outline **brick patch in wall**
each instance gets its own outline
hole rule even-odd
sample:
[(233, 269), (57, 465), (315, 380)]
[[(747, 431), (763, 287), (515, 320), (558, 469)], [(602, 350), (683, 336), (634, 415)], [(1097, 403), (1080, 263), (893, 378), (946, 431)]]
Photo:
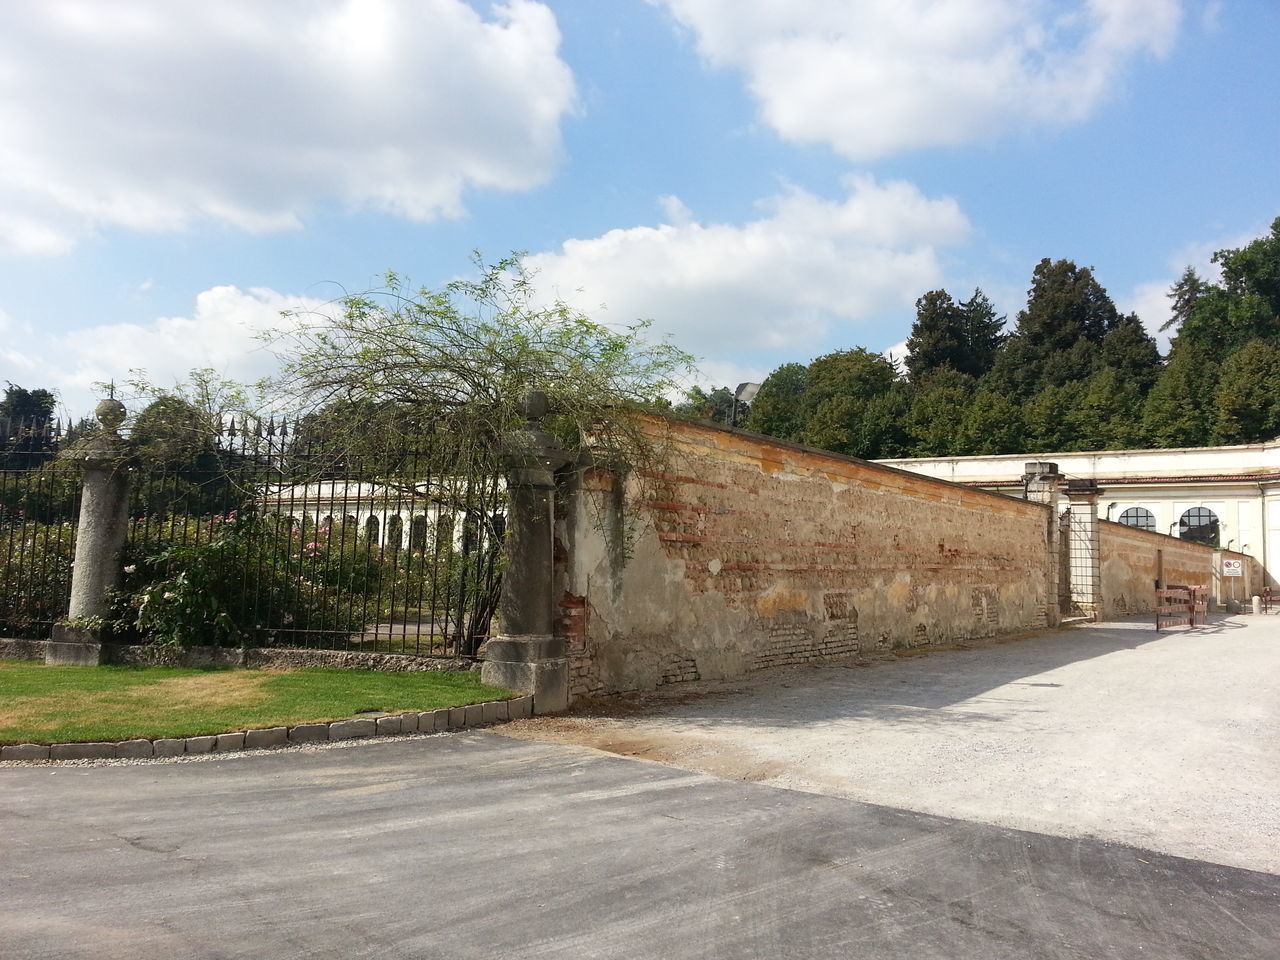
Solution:
[(664, 685), (670, 683), (696, 681), (701, 678), (697, 667), (696, 659), (684, 657), (676, 657), (668, 665), (661, 678), (660, 683)]
[(565, 592), (558, 605), (559, 613), (555, 623), (555, 631), (558, 636), (564, 637), (569, 651), (581, 651), (586, 649), (586, 640), (589, 617), (589, 610), (586, 597), (578, 596)]

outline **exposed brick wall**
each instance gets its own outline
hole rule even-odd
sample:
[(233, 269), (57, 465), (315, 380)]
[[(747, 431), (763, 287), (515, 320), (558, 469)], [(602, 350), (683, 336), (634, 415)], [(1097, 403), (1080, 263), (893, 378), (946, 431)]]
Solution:
[(1011, 633), (1044, 625), (1056, 612), (1056, 598), (1046, 597), (1048, 508), (868, 463), (682, 420), (669, 425), (672, 453), (664, 470), (628, 480), (632, 536), (627, 538), (616, 476), (589, 470), (564, 506), (566, 518), (558, 531), (564, 550), (563, 586), (573, 605), (561, 605), (561, 628), (569, 639), (573, 696), (645, 689), (688, 679), (733, 677), (766, 667), (834, 659), (867, 652)]

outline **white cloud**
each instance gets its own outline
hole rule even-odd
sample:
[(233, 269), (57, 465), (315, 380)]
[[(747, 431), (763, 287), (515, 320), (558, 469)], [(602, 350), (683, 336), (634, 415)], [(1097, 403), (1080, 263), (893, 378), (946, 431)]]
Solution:
[(823, 0), (649, 0), (664, 7), (695, 36), (699, 51), (712, 65), (741, 70), (766, 122), (784, 138), (800, 143), (824, 143), (851, 160), (866, 161), (914, 148), (966, 143), (1025, 124), (1054, 125), (1080, 121), (1090, 115), (1114, 87), (1121, 72), (1136, 55), (1164, 56), (1174, 43), (1181, 17), (1180, 0), (1091, 0), (1070, 5), (1044, 0), (861, 0), (852, 4)]
[(278, 362), (272, 351), (257, 338), (264, 332), (288, 327), (291, 323), (281, 317), (281, 311), (324, 312), (331, 305), (318, 299), (289, 295), (263, 288), (245, 290), (232, 286), (218, 286), (197, 294), (191, 316), (161, 317), (145, 323), (104, 324), (50, 337), (28, 337), (25, 352), (0, 353), (23, 370), (23, 386), (55, 389), (68, 415), (84, 415), (100, 399), (94, 383), (123, 382), (133, 370), (142, 370), (157, 386), (166, 387), (185, 381), (192, 368), (212, 368), (225, 378), (250, 383), (275, 372)]
[(1224, 0), (1211, 0), (1202, 8), (1201, 21), (1203, 29), (1207, 32), (1218, 32), (1221, 28), (1221, 21), (1224, 10)]
[(760, 383), (768, 376), (770, 369), (760, 365), (744, 364), (719, 360), (704, 360), (698, 366), (697, 376), (691, 380), (690, 386), (697, 385), (706, 388), (726, 387), (731, 391), (735, 391), (739, 384), (748, 383)]
[(906, 338), (900, 341), (891, 345), (882, 351), (881, 354), (884, 358), (904, 369), (906, 360), (910, 353)]
[(57, 255), (100, 226), (170, 232), (211, 220), (251, 232), (297, 229), (315, 203), (333, 202), (419, 220), (460, 215), (468, 188), (524, 190), (546, 182), (561, 159), (560, 120), (575, 106), (574, 78), (558, 54), (560, 36), (553, 13), (542, 3), (514, 0), (496, 5), (487, 20), (462, 0), (170, 0), (44, 0), (6, 6), (0, 51), (0, 251)]
[(700, 223), (680, 202), (669, 198), (663, 202), (674, 223), (611, 230), (598, 238), (566, 240), (560, 250), (530, 257), (540, 285), (603, 320), (620, 324), (650, 317), (659, 333), (670, 334), (678, 347), (720, 359), (785, 350), (789, 357), (820, 346), (836, 326), (867, 325), (884, 311), (908, 309), (920, 291), (934, 287), (942, 278), (936, 248), (963, 242), (970, 228), (957, 203), (950, 198), (930, 199), (906, 182), (879, 182), (866, 175), (847, 179), (847, 196), (834, 202), (795, 188), (761, 203), (761, 217), (741, 225)]

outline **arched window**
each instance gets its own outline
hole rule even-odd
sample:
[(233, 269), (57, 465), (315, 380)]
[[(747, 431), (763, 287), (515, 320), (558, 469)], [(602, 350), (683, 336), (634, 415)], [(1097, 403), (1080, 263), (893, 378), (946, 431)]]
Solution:
[(409, 545), (412, 550), (421, 551), (426, 550), (428, 538), (428, 518), (422, 514), (412, 517), (410, 525)]
[(1155, 532), (1156, 524), (1154, 513), (1142, 507), (1131, 507), (1124, 510), (1119, 517), (1119, 523), (1147, 531)]
[(450, 555), (453, 551), (454, 547), (454, 530), (455, 524), (454, 517), (450, 514), (440, 513), (436, 519), (436, 554)]
[(365, 525), (365, 538), (369, 546), (377, 546), (379, 542), (379, 521), (377, 516), (371, 515), (367, 518)]
[(1209, 545), (1215, 547), (1219, 546), (1219, 522), (1217, 516), (1209, 508), (1195, 507), (1184, 512), (1179, 521), (1179, 537), (1191, 541)]
[(385, 543), (392, 551), (396, 551), (400, 549), (404, 546), (403, 535), (403, 518), (398, 514), (394, 514), (387, 518)]

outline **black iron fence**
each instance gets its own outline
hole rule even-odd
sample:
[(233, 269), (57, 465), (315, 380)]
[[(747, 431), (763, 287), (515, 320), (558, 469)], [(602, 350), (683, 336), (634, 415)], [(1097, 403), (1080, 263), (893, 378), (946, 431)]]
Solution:
[(75, 535), (80, 499), (79, 473), (57, 459), (57, 452), (66, 437), (61, 425), (42, 421), (0, 421), (0, 635), (39, 638), (47, 637), (54, 623), (66, 614), (69, 598)]
[[(345, 430), (340, 440), (288, 421), (237, 419), (204, 431), (135, 435), (131, 479), (129, 536), (112, 626), (116, 634), (161, 642), (299, 647), (470, 658), (488, 634), (497, 605), (506, 499), (496, 466), (489, 454), (428, 431)], [(56, 454), (66, 440), (49, 429), (40, 449), (6, 455), (0, 475), (1, 634), (43, 637), (67, 609), (79, 487), (79, 471)]]

